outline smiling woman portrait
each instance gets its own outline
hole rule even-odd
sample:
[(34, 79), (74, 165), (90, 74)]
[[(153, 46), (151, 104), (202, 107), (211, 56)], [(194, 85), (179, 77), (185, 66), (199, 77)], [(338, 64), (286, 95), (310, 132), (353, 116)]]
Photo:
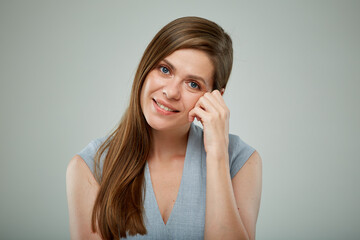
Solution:
[[(170, 22), (157, 33), (145, 50), (136, 72), (132, 87), (129, 105), (115, 131), (105, 137), (93, 140), (81, 151), (71, 159), (66, 172), (66, 180), (71, 239), (188, 239), (255, 239), (256, 225), (260, 204), (262, 181), (262, 161), (257, 151), (238, 136), (229, 133), (229, 122), (230, 112), (222, 96), (224, 92), (232, 69), (233, 53), (231, 37), (218, 25), (206, 19), (197, 17), (183, 17)], [(202, 128), (193, 123), (195, 118), (201, 122)]]

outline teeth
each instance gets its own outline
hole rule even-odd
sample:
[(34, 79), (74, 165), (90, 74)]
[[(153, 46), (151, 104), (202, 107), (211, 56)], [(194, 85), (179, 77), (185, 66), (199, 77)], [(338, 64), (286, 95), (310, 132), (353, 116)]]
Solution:
[(173, 112), (176, 110), (173, 110), (164, 106), (157, 102), (156, 102), (159, 107), (167, 111)]

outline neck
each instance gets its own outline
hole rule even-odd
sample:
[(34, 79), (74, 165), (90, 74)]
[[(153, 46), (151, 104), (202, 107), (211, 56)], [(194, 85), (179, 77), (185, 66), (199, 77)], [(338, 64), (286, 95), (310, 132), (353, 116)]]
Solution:
[(161, 131), (152, 129), (151, 133), (152, 135), (152, 146), (150, 152), (150, 157), (151, 161), (155, 161), (163, 163), (169, 163), (173, 159), (180, 157), (185, 156), (189, 131), (190, 130), (189, 125), (171, 130), (165, 130)]

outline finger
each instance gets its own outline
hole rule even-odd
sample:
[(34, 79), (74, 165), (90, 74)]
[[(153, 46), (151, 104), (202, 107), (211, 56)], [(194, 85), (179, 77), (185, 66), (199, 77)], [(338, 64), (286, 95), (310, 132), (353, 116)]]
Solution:
[(203, 96), (209, 100), (216, 110), (218, 112), (223, 111), (224, 107), (225, 109), (227, 108), (225, 104), (222, 104), (222, 102), (224, 102), (221, 96), (216, 93), (209, 93)]
[(217, 101), (222, 107), (227, 109), (227, 106), (225, 102), (223, 97), (219, 91), (220, 90), (215, 90), (210, 94), (215, 97)]
[(199, 121), (203, 122), (202, 121), (205, 117), (206, 119), (206, 114), (208, 114), (204, 111), (206, 110), (204, 110), (199, 107), (196, 107), (192, 109), (189, 113), (188, 118), (190, 122), (194, 121), (195, 116)]
[(216, 99), (216, 101), (215, 101), (218, 107), (218, 112), (222, 118), (228, 118), (230, 115), (230, 111), (225, 102), (221, 94), (218, 90), (216, 90), (211, 93), (212, 97)]
[(199, 107), (205, 110), (205, 111), (212, 112), (217, 110), (216, 107), (217, 109), (216, 103), (214, 104), (215, 99), (212, 98), (210, 93), (207, 93), (200, 97), (195, 106), (195, 107)]
[(220, 90), (215, 90), (211, 92), (211, 95), (215, 97), (219, 102), (224, 101), (224, 100), (220, 92), (218, 91)]

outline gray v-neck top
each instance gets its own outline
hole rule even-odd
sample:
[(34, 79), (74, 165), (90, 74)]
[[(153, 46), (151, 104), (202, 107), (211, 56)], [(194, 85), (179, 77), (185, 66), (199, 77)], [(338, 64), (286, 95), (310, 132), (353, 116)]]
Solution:
[[(190, 127), (182, 176), (177, 198), (166, 225), (164, 223), (158, 207), (152, 185), (149, 168), (147, 162), (145, 168), (145, 197), (144, 201), (145, 215), (144, 219), (148, 233), (147, 235), (143, 235), (128, 236), (127, 239), (204, 239), (205, 214), (206, 194), (206, 154), (203, 141), (203, 129), (192, 123)], [(255, 149), (243, 141), (237, 135), (229, 134), (229, 152), (230, 174), (232, 179), (240, 169), (255, 150)], [(83, 159), (94, 174), (94, 156), (99, 147), (107, 138), (105, 137), (92, 140), (82, 151), (78, 153)], [(101, 172), (102, 170), (104, 155), (101, 157), (100, 168)]]

